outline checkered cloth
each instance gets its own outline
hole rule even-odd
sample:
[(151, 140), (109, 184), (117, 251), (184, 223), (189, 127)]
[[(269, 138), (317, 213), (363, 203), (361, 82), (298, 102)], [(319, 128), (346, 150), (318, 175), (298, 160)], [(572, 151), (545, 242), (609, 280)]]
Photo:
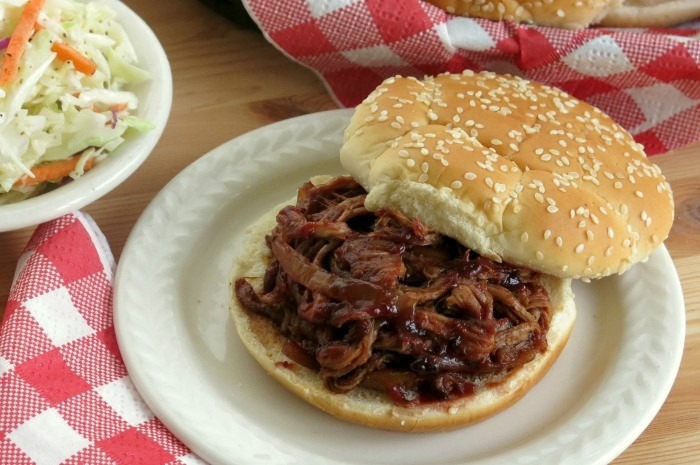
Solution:
[(470, 69), (509, 73), (556, 86), (600, 108), (629, 130), (637, 141), (645, 145), (648, 154), (662, 153), (700, 140), (700, 23), (675, 30), (616, 30), (590, 29), (575, 31), (451, 16), (433, 5), (419, 0), (243, 0), (246, 6), (267, 38), (290, 57), (316, 71), (323, 79), (340, 104), (346, 106), (355, 106), (386, 78), (396, 74), (419, 76)]
[(128, 376), (117, 346), (112, 316), (112, 289), (114, 261), (106, 241), (89, 217), (75, 213), (39, 226), (20, 259), (0, 330), (0, 464), (16, 465), (29, 464), (49, 465), (68, 464), (203, 464), (156, 419), (140, 398)]

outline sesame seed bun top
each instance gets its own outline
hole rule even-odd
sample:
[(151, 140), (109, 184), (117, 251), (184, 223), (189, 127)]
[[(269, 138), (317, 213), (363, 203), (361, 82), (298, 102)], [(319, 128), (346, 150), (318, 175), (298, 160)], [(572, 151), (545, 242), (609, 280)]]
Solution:
[(449, 13), (463, 16), (483, 18), (496, 21), (505, 20), (571, 29), (583, 28), (594, 25), (621, 27), (669, 27), (700, 17), (700, 2), (696, 0), (427, 0)]
[(599, 21), (607, 14), (608, 10), (621, 4), (623, 0), (542, 0), (538, 1), (526, 0), (427, 0), (451, 14), (489, 19), (497, 21), (505, 19), (517, 22), (528, 23), (571, 29), (584, 28)]
[(642, 148), (628, 133), (598, 109), (554, 88), (510, 76), (469, 72), (459, 75), (446, 74), (424, 80), (397, 77), (388, 79), (358, 106), (345, 134), (345, 142), (341, 150), (341, 164), (369, 193), (366, 203), (369, 209), (396, 208), (488, 257), (523, 266), (559, 277), (597, 278), (625, 271), (633, 264), (647, 257), (667, 237), (673, 220), (673, 195), (659, 168), (648, 160)]

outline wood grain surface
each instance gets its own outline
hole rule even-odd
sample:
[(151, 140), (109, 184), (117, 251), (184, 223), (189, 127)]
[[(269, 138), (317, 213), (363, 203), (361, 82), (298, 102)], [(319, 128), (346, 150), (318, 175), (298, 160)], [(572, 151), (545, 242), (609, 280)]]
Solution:
[[(142, 211), (159, 190), (182, 169), (223, 142), (261, 126), (298, 115), (336, 108), (323, 85), (312, 72), (290, 61), (266, 41), (256, 30), (238, 26), (211, 11), (195, 0), (170, 0), (164, 8), (164, 2), (125, 0), (153, 29), (165, 48), (170, 60), (174, 79), (174, 101), (171, 115), (160, 142), (144, 165), (118, 188), (84, 209), (95, 219), (106, 236), (117, 259), (132, 227)], [(619, 464), (683, 464), (700, 463), (700, 315), (700, 144), (695, 144), (673, 153), (654, 157), (672, 184), (676, 201), (676, 219), (670, 236), (666, 243), (677, 268), (684, 292), (687, 320), (686, 348), (678, 377), (668, 398), (658, 415), (640, 437), (612, 463)], [(0, 316), (4, 309), (17, 260), (32, 232), (31, 227), (23, 230), (0, 233)]]

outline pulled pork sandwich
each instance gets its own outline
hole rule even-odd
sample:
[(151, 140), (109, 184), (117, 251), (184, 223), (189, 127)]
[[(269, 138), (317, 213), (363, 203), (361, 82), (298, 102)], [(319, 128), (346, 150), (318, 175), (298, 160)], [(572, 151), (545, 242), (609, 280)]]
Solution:
[(458, 427), (486, 418), (516, 402), (544, 375), (566, 343), (575, 319), (571, 278), (592, 279), (623, 272), (649, 255), (667, 237), (673, 217), (672, 194), (658, 167), (647, 160), (640, 144), (602, 112), (553, 88), (508, 76), (468, 72), (425, 79), (391, 78), (378, 87), (355, 111), (346, 132), (340, 160), (351, 176), (313, 179), (299, 188), (296, 199), (271, 211), (251, 228), (246, 247), (233, 268), (232, 314), (243, 343), (268, 373), (304, 400), (342, 419), (382, 429), (410, 431), (431, 431)]
[(450, 13), (463, 16), (483, 18), (497, 21), (505, 19), (521, 23), (527, 23), (571, 29), (585, 28), (591, 26), (624, 27), (670, 27), (700, 17), (700, 1), (696, 0), (426, 0)]

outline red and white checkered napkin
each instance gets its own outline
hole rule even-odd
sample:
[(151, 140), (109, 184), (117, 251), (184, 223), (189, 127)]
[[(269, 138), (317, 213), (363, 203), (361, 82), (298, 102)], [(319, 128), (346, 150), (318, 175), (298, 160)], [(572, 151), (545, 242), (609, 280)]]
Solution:
[(662, 153), (700, 140), (700, 24), (687, 25), (685, 29), (665, 30), (616, 30), (590, 29), (575, 31), (520, 25), (514, 23), (455, 17), (426, 2), (418, 0), (243, 0), (247, 7), (268, 39), (292, 58), (316, 71), (325, 81), (339, 102), (345, 106), (355, 106), (386, 78), (396, 74), (419, 76), (470, 69), (511, 73), (556, 86), (604, 110), (634, 135), (637, 141), (645, 145), (648, 154)]
[(128, 376), (117, 346), (112, 316), (112, 291), (114, 260), (105, 239), (90, 218), (79, 212), (39, 226), (20, 259), (0, 331), (0, 464), (16, 465), (27, 464), (51, 465), (72, 464), (203, 464), (156, 419), (141, 399)]

